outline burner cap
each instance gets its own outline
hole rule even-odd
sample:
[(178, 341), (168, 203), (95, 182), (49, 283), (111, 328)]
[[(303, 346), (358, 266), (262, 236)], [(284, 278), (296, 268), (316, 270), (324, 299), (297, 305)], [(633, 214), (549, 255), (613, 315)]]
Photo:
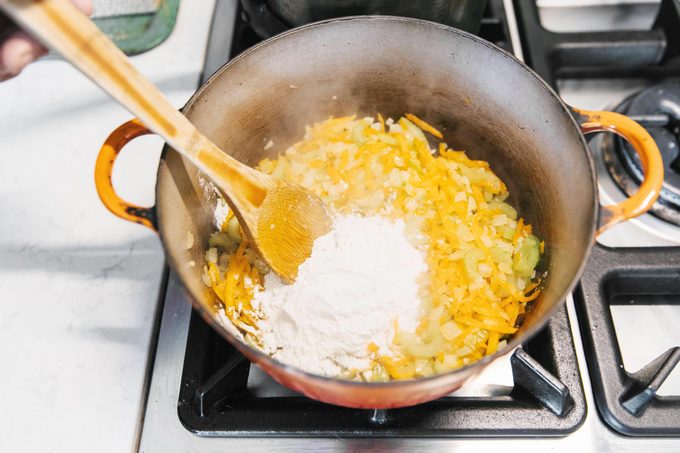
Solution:
[[(655, 85), (630, 96), (613, 110), (638, 120), (646, 129), (658, 145), (664, 164), (664, 181), (659, 200), (650, 211), (653, 215), (680, 226), (680, 81), (671, 81)], [(642, 165), (637, 155), (630, 144), (619, 136), (610, 135), (603, 140), (603, 158), (610, 173), (621, 188), (630, 196), (636, 192), (643, 179)]]

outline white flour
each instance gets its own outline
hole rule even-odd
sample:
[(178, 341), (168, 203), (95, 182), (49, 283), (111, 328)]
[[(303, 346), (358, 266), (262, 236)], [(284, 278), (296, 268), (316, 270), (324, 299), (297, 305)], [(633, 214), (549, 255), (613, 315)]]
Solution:
[(272, 272), (265, 277), (265, 290), (255, 294), (253, 306), (260, 306), (266, 318), (259, 323), (265, 351), (282, 362), (316, 374), (335, 376), (349, 369), (367, 369), (370, 365), (368, 345), (372, 342), (379, 347), (381, 353), (387, 353), (394, 334), (394, 322), (396, 318), (400, 330), (414, 331), (422, 310), (418, 295), (420, 275), (426, 271), (423, 255), (406, 239), (404, 224), (401, 220), (395, 222), (379, 217), (338, 216), (330, 233), (316, 240), (310, 258), (300, 266), (297, 279), (293, 285), (285, 285)]

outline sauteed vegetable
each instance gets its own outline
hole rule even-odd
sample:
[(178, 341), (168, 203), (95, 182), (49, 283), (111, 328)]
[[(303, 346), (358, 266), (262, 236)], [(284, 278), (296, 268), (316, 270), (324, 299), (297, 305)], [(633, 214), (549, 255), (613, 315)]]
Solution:
[[(405, 220), (409, 240), (426, 255), (428, 267), (427, 278), (422, 282), (421, 299), (424, 315), (414, 333), (396, 330), (391, 355), (379, 355), (375, 344), (366, 345), (373, 355), (373, 367), (365, 370), (347, 370), (342, 378), (372, 381), (425, 377), (462, 367), (498, 350), (508, 336), (516, 332), (528, 304), (540, 295), (540, 282), (534, 274), (545, 244), (532, 234), (532, 227), (505, 201), (509, 194), (505, 185), (493, 172), (486, 161), (470, 160), (464, 151), (455, 151), (443, 142), (431, 148), (424, 131), (440, 140), (444, 137), (437, 129), (415, 116), (408, 114), (400, 120), (347, 117), (330, 119), (307, 128), (304, 139), (287, 150), (278, 159), (261, 161), (258, 166), (261, 171), (302, 185), (319, 195), (335, 212), (377, 215)], [(254, 292), (262, 289), (262, 277), (267, 271), (243, 238), (233, 214), (229, 213), (220, 230), (211, 236), (204, 272), (204, 283), (211, 287), (223, 305), (220, 309), (241, 331), (248, 342), (258, 348), (258, 320), (266, 316), (250, 305)]]

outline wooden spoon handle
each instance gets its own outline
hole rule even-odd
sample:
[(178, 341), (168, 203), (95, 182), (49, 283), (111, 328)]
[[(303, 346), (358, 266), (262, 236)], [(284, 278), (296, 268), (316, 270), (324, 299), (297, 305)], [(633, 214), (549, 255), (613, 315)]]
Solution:
[(227, 186), (230, 197), (258, 193), (260, 199), (266, 183), (262, 175), (227, 155), (197, 130), (184, 115), (177, 111), (157, 88), (134, 68), (128, 59), (103, 32), (68, 0), (0, 0), (0, 8), (19, 24), (30, 32), (45, 45), (54, 49), (134, 114), (151, 130), (165, 139), (171, 146), (184, 155), (216, 181)]

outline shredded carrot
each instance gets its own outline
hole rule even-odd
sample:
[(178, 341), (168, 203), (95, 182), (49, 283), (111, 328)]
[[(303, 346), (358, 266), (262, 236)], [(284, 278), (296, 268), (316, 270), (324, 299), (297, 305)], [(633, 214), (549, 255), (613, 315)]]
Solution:
[(487, 342), (486, 355), (490, 355), (496, 352), (498, 346), (500, 335), (498, 332), (489, 332), (488, 340)]
[(536, 299), (540, 295), (541, 291), (538, 287), (539, 286), (539, 282), (535, 282), (528, 285), (525, 289), (523, 295), (515, 295), (516, 299), (524, 303), (532, 301)]
[(524, 226), (524, 220), (523, 218), (519, 218), (516, 229), (515, 233), (512, 239), (513, 246), (516, 246), (519, 239), (524, 230), (523, 228)]
[(428, 123), (419, 118), (413, 114), (407, 113), (405, 116), (408, 120), (412, 122), (421, 129), (428, 132), (434, 136), (439, 139), (443, 139), (443, 134), (438, 130)]

